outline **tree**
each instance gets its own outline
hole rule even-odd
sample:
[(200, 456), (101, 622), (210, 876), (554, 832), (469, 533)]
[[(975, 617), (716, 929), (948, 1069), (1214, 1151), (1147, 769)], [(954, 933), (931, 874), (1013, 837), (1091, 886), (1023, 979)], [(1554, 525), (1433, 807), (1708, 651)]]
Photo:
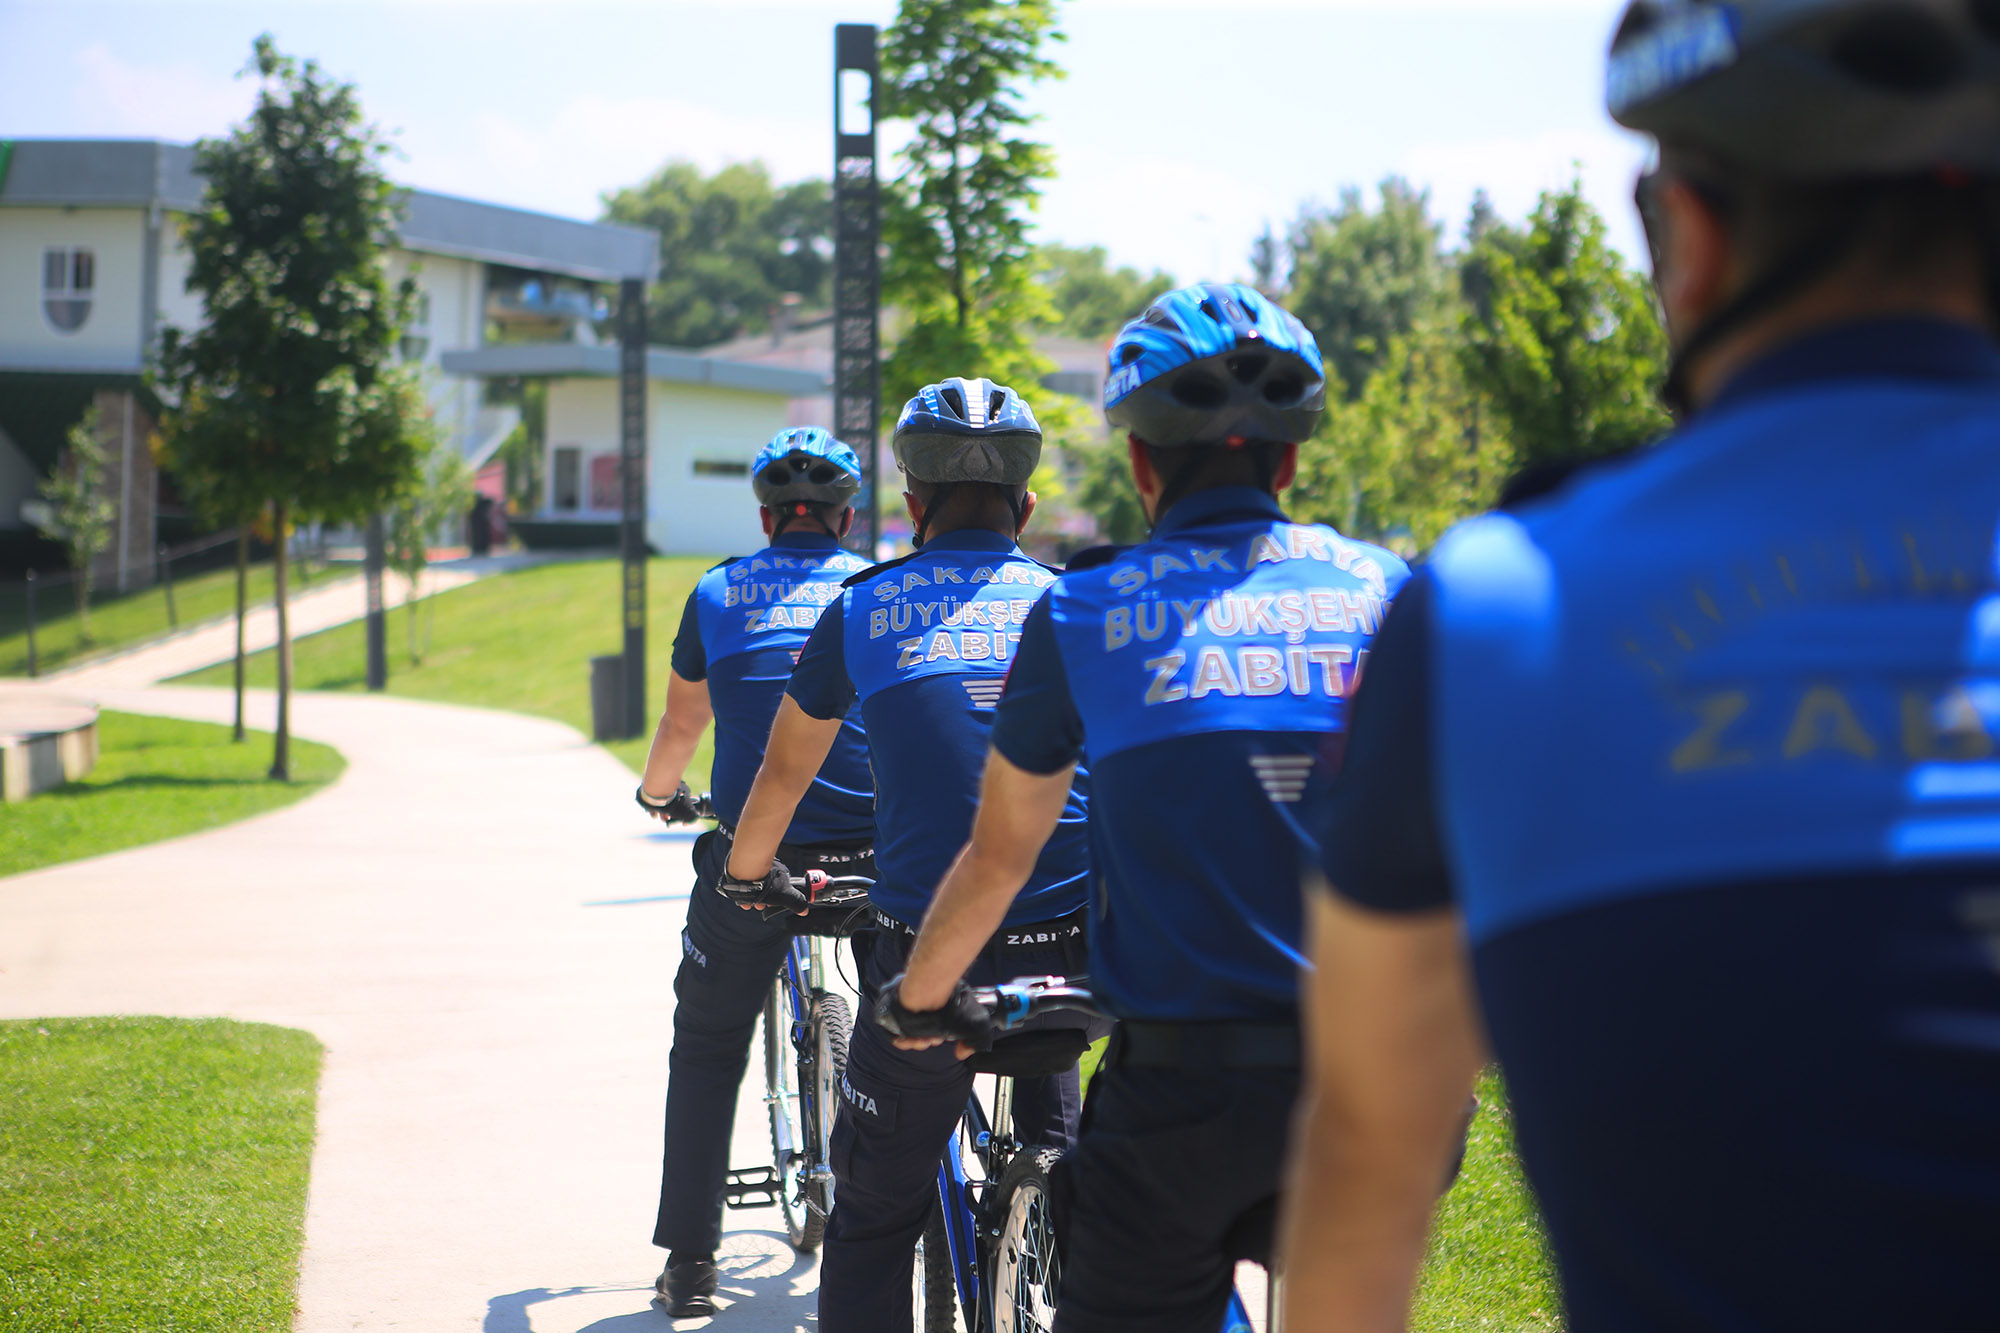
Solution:
[(89, 607), (93, 584), (93, 563), (110, 543), (116, 508), (104, 492), (109, 457), (100, 439), (98, 411), (94, 405), (67, 432), (67, 447), (54, 474), (40, 488), (49, 513), (37, 526), (63, 546), (73, 574), (78, 616), (78, 636), (80, 643), (90, 644)]
[[(1428, 214), (1428, 193), (1393, 175), (1379, 184), (1380, 208), (1370, 212), (1358, 188), (1344, 188), (1335, 209), (1305, 208), (1289, 230), (1290, 285), (1285, 304), (1314, 332), (1327, 361), (1349, 399), (1359, 397), (1395, 341), (1447, 316), (1451, 294), (1449, 270), (1439, 251), (1441, 228)], [(1253, 264), (1266, 273), (1276, 268), (1267, 246), (1253, 252)]]
[(425, 648), (419, 648), (418, 609), (421, 578), (429, 563), (428, 544), (447, 523), (464, 518), (475, 498), (474, 472), (465, 457), (432, 434), (420, 481), (405, 494), (390, 516), (387, 550), (389, 564), (405, 577), (410, 659), (413, 666), (421, 663)]
[[(1056, 0), (995, 4), (974, 0), (902, 0), (898, 18), (883, 37), (878, 116), (911, 122), (911, 138), (901, 154), (904, 170), (884, 191), (885, 300), (902, 308), (907, 321), (883, 370), (884, 403), (892, 413), (922, 385), (956, 374), (981, 374), (1023, 389), (1054, 369), (1032, 346), (1033, 331), (1053, 319), (1049, 292), (1036, 279), (1027, 218), (1054, 169), (1051, 150), (1021, 136), (1032, 119), (1019, 105), (1024, 85), (1063, 74), (1043, 48), (1064, 36), (1055, 28)], [(1080, 415), (1052, 401), (1046, 416)]]
[(1628, 449), (1663, 434), (1670, 422), (1655, 396), (1666, 369), (1667, 348), (1649, 284), (1608, 246), (1604, 222), (1582, 195), (1580, 181), (1563, 190), (1543, 194), (1524, 232), (1497, 224), (1475, 212), (1476, 235), (1467, 258), (1468, 307), (1462, 323), (1465, 377), (1492, 406), (1524, 469), (1563, 465)]
[(1077, 247), (1045, 243), (1034, 252), (1038, 278), (1048, 292), (1054, 311), (1054, 328), (1078, 338), (1111, 339), (1127, 321), (1142, 313), (1159, 295), (1177, 286), (1171, 276), (1157, 269), (1147, 275), (1132, 267), (1110, 268), (1107, 251), (1103, 246)]
[(384, 262), (397, 217), (398, 195), (381, 168), (388, 144), (363, 118), (354, 88), (279, 53), (268, 34), (258, 37), (247, 71), (261, 81), (256, 109), (224, 138), (199, 142), (194, 165), (206, 182), (203, 203), (185, 222), (189, 290), (201, 294), (206, 322), (194, 332), (166, 329), (154, 379), (166, 399), (162, 441), (176, 471), (206, 485), (233, 469), (234, 503), (256, 498), (267, 504), (276, 546), (274, 566), (278, 628), (278, 709), (271, 776), (288, 780), (291, 667), (285, 534), (296, 520), (354, 521), (388, 503), (415, 479), (424, 425), (412, 412), (423, 399), (413, 370), (395, 365), (397, 342), (415, 299), (413, 282), (392, 289)]
[(707, 177), (692, 163), (675, 160), (640, 184), (602, 196), (603, 220), (659, 230), (661, 275), (648, 296), (649, 338), (670, 345), (698, 348), (768, 328), (772, 311), (787, 293), (796, 293), (807, 307), (823, 308), (830, 303), (833, 217), (829, 187), (823, 179), (776, 186), (762, 161), (732, 164)]

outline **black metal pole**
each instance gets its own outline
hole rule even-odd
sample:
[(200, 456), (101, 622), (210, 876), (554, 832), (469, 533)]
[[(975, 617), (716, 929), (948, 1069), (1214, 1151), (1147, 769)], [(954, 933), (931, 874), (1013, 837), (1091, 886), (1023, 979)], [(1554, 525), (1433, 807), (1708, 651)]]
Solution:
[(880, 522), (879, 450), (880, 394), (879, 355), (879, 205), (875, 117), (877, 72), (877, 28), (869, 24), (840, 24), (835, 26), (834, 133), (835, 270), (834, 275), (834, 431), (861, 456), (863, 484), (850, 545), (871, 561), (875, 558)]
[(170, 629), (177, 628), (177, 613), (171, 573), (171, 556), (166, 545), (162, 542), (157, 548), (158, 575), (163, 586), (167, 615)]
[(621, 284), (619, 311), (620, 377), (619, 387), (622, 501), (621, 522), (624, 736), (641, 736), (647, 721), (646, 631), (646, 543), (647, 343), (644, 282), (627, 278)]
[(37, 575), (31, 568), (26, 575), (26, 624), (27, 646), (27, 675), (31, 678), (38, 676), (38, 665), (36, 631), (36, 605)]
[(366, 611), (366, 688), (371, 691), (385, 691), (388, 680), (386, 620), (383, 584), (386, 546), (383, 516), (379, 512), (370, 514), (365, 525), (364, 568)]

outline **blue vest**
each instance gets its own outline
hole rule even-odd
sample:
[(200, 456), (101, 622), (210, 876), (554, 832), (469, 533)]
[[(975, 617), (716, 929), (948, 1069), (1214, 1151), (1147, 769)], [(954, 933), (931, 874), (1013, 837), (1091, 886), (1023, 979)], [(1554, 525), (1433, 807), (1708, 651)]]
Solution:
[(1289, 1019), (1295, 1011), (1301, 937), (1300, 875), (1316, 856), (1315, 835), (1350, 697), (1363, 671), (1369, 641), (1409, 570), (1397, 556), (1324, 527), (1289, 523), (1270, 496), (1249, 488), (1225, 488), (1192, 495), (1173, 507), (1154, 538), (1101, 566), (1065, 575), (1049, 598), (1049, 613), (1093, 774), (1093, 832), (1098, 878), (1092, 937), (1092, 986), (1121, 1017), (1164, 1020)]
[[(995, 532), (960, 530), (933, 537), (918, 553), (877, 570), (847, 589), (842, 606), (845, 664), (866, 723), (877, 785), (876, 906), (906, 924), (918, 924), (939, 882), (970, 834), (993, 716), (1025, 619), (1056, 576)], [(1088, 867), (1087, 776), (1079, 771), (1058, 830), (1045, 846), (1032, 877), (1007, 914), (1007, 925), (1050, 920), (1078, 909), (1084, 902)]]
[[(839, 597), (843, 580), (868, 566), (862, 559), (837, 547), (829, 538), (799, 534), (779, 536), (772, 546), (754, 555), (724, 562), (705, 573), (696, 587), (695, 600), (716, 728), (711, 789), (719, 818), (732, 825), (738, 820), (762, 758), (776, 710), (800, 651), (827, 605)], [(825, 763), (797, 808), (785, 840), (795, 845), (865, 840), (873, 834), (872, 781), (858, 715), (850, 715)]]

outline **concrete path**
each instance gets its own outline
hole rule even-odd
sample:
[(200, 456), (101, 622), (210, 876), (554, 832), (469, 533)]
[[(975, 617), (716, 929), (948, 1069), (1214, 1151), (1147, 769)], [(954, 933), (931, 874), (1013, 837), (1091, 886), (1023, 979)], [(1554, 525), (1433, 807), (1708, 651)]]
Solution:
[[(648, 1299), (662, 1257), (648, 1243), (655, 1199), (673, 977), (689, 880), (688, 836), (659, 834), (631, 805), (632, 774), (569, 728), (537, 719), (380, 697), (300, 694), (294, 702), (297, 733), (339, 747), (350, 768), (333, 790), (285, 810), (196, 836), (0, 880), (0, 1015), (221, 1014), (309, 1029), (327, 1045), (301, 1284), (299, 1333), (421, 1329), (425, 1333), (630, 1333), (674, 1327)], [(724, 1292), (740, 1303), (713, 1322), (732, 1333), (810, 1328), (816, 1265), (792, 1255), (775, 1211), (731, 1213)], [(109, 708), (221, 721), (230, 713), (226, 691), (117, 689), (99, 674), (89, 689)], [(733, 1165), (753, 1165), (768, 1149), (757, 1100), (744, 1098)], [(83, 672), (56, 685), (77, 694)]]
[[(232, 659), (235, 653), (235, 622), (233, 613), (126, 651), (47, 674), (44, 678), (72, 693), (138, 688)], [(288, 608), (290, 633), (295, 640), (361, 618), (366, 612), (365, 582), (359, 573), (324, 573), (307, 586), (294, 585)], [(422, 577), (419, 590), (426, 596), (460, 587), (494, 571), (473, 560), (431, 567)], [(251, 653), (268, 649), (277, 643), (276, 609), (267, 602), (252, 609), (245, 619), (246, 646)], [(404, 602), (409, 582), (391, 571), (384, 576), (384, 603), (393, 610)]]

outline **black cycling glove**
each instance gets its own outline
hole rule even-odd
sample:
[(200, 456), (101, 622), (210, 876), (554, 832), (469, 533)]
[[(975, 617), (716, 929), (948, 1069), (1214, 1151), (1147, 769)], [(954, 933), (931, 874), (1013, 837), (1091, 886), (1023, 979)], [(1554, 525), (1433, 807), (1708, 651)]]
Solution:
[(873, 1011), (876, 1023), (895, 1036), (907, 1038), (938, 1038), (959, 1042), (981, 1051), (991, 1049), (996, 1033), (995, 1021), (987, 1006), (976, 999), (971, 987), (961, 980), (945, 1005), (935, 1010), (913, 1011), (903, 1005), (899, 996), (904, 976), (900, 973), (884, 986)]
[(656, 801), (647, 794), (642, 784), (636, 791), (636, 799), (642, 810), (669, 823), (694, 823), (700, 820), (699, 806), (687, 783), (682, 781), (672, 796), (664, 801)]
[(810, 905), (809, 895), (793, 885), (793, 876), (782, 862), (774, 860), (770, 869), (761, 880), (740, 880), (730, 875), (726, 867), (716, 887), (718, 892), (737, 905), (757, 908), (762, 919), (770, 921), (786, 915), (804, 912)]

